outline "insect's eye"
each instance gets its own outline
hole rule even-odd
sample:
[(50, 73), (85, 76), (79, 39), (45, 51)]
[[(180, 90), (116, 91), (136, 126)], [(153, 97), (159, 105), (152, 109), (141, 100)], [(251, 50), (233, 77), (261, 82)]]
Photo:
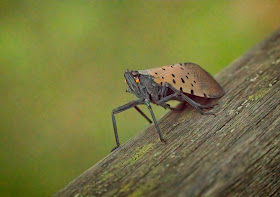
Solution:
[(132, 75), (135, 77), (138, 77), (139, 76), (139, 72), (137, 71), (132, 71)]

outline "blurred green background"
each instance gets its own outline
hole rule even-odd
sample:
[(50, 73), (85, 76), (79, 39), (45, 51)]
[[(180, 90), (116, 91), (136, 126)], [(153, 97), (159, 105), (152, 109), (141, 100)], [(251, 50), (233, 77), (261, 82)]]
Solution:
[[(133, 95), (126, 93), (123, 75), (125, 69), (145, 69), (174, 63), (191, 61), (197, 63), (213, 74), (217, 72), (277, 28), (280, 21), (280, 3), (276, 0), (265, 1), (261, 0), (215, 1), (40, 1), (13, 1), (3, 0), (0, 4), (0, 111), (0, 156), (1, 160), (0, 197), (29, 197), (50, 196), (69, 182), (108, 154), (115, 144), (111, 120), (112, 109), (134, 99)], [(145, 120), (133, 110), (129, 110), (116, 116), (122, 144), (148, 126)], [(165, 114), (165, 110), (154, 107), (158, 118)]]

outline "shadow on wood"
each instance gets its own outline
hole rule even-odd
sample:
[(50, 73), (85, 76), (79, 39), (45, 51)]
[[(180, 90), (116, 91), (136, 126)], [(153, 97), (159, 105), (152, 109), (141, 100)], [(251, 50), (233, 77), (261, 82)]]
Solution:
[(126, 143), (119, 149), (109, 155), (70, 183), (54, 196), (58, 197), (115, 196), (223, 196), (280, 196), (280, 86), (280, 30), (268, 38), (235, 61), (216, 76), (217, 81), (221, 84), (227, 94), (218, 101), (218, 105), (213, 110), (217, 112), (217, 117), (202, 115), (190, 107), (181, 112), (169, 112), (159, 121), (160, 127), (167, 142), (166, 146), (159, 141), (154, 125), (151, 126)]

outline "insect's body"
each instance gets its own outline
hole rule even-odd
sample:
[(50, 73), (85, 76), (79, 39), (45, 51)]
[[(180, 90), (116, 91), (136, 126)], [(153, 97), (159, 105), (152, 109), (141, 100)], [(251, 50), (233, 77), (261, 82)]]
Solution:
[(160, 85), (162, 85), (166, 82), (170, 84), (178, 90), (188, 94), (190, 94), (201, 97), (212, 98), (218, 98), (223, 95), (223, 91), (219, 84), (215, 80), (212, 76), (196, 64), (190, 63), (183, 64), (177, 64), (165, 66), (158, 68), (145, 70), (143, 71), (139, 71), (139, 73), (145, 74), (153, 77), (155, 82)]
[(158, 68), (139, 71), (132, 71), (126, 70), (124, 75), (128, 86), (127, 91), (134, 94), (138, 99), (137, 101), (133, 101), (127, 104), (113, 110), (112, 117), (116, 141), (117, 144), (116, 148), (120, 146), (117, 131), (116, 122), (114, 114), (121, 112), (132, 107), (133, 107), (144, 117), (151, 123), (152, 121), (136, 106), (140, 104), (146, 104), (151, 113), (154, 122), (161, 141), (164, 141), (151, 107), (150, 102), (165, 108), (173, 109), (166, 102), (172, 100), (176, 100), (188, 103), (195, 108), (202, 114), (213, 114), (210, 112), (204, 112), (203, 109), (212, 108), (212, 105), (202, 105), (192, 100), (190, 95), (208, 98), (219, 98), (224, 94), (223, 90), (213, 77), (200, 67), (193, 63), (185, 63), (183, 64), (177, 64), (165, 66)]

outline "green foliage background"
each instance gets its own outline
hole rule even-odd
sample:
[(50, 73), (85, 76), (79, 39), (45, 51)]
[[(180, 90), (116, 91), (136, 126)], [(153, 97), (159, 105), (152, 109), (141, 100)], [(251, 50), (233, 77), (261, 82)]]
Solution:
[[(234, 1), (87, 1), (42, 1), (38, 0), (22, 1), (11, 1), (5, 0), (0, 3), (0, 135), (0, 156), (1, 160), (0, 177), (0, 197), (28, 197), (49, 196), (108, 154), (115, 144), (111, 122), (111, 113), (112, 109), (134, 99), (133, 95), (127, 94), (123, 76), (124, 69), (143, 69), (181, 62), (195, 62), (214, 74), (224, 67), (278, 27), (280, 19), (279, 1), (244, 0)], [(134, 111), (130, 110), (117, 116), (120, 138), (123, 143), (148, 126), (145, 120)], [(164, 110), (154, 107), (158, 118), (164, 114)]]

